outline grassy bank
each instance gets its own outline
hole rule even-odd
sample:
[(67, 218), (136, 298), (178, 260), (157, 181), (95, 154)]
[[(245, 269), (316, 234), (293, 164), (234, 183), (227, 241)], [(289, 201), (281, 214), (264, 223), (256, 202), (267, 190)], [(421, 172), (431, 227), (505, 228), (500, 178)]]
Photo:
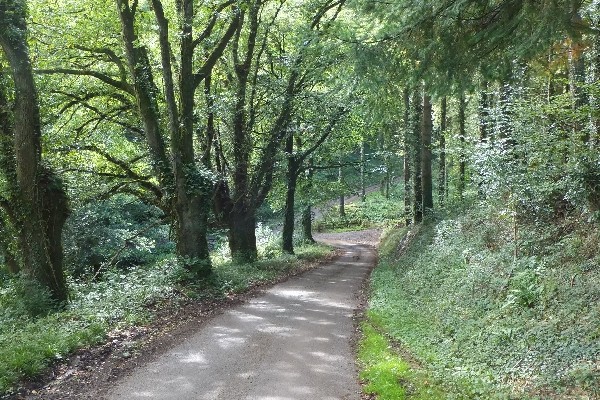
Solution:
[[(411, 229), (406, 241), (406, 231), (393, 231), (382, 244), (379, 266), (373, 272), (367, 323), (385, 339), (397, 344), (419, 362), (420, 368), (443, 389), (432, 394), (430, 398), (535, 399), (598, 399), (600, 383), (600, 258), (598, 247), (600, 232), (596, 225), (570, 220), (539, 226), (520, 224), (489, 209), (472, 211), (464, 215)], [(394, 386), (404, 387), (403, 379), (395, 379), (396, 384), (376, 388), (367, 371), (362, 374), (369, 383), (368, 389), (384, 398), (419, 398), (416, 388), (404, 397), (389, 395)], [(365, 370), (369, 370), (370, 357), (361, 357)], [(365, 342), (374, 335), (366, 330)], [(402, 360), (397, 362), (399, 370), (405, 368)]]
[(328, 255), (332, 250), (324, 246), (316, 245), (298, 247), (295, 256), (279, 256), (262, 260), (250, 265), (236, 265), (221, 258), (215, 259), (214, 276), (209, 280), (183, 286), (179, 283), (186, 274), (173, 258), (166, 258), (157, 264), (125, 271), (119, 270), (107, 271), (98, 282), (71, 282), (71, 302), (65, 311), (33, 317), (30, 311), (36, 309), (35, 301), (44, 301), (43, 296), (38, 299), (21, 295), (26, 288), (20, 280), (8, 280), (0, 290), (0, 397), (15, 390), (20, 380), (36, 377), (52, 364), (64, 358), (77, 349), (104, 342), (109, 332), (138, 324), (144, 324), (152, 320), (154, 307), (148, 307), (163, 302), (179, 302), (194, 299), (211, 301), (235, 293), (244, 292), (254, 285), (271, 281), (303, 269), (310, 263)]

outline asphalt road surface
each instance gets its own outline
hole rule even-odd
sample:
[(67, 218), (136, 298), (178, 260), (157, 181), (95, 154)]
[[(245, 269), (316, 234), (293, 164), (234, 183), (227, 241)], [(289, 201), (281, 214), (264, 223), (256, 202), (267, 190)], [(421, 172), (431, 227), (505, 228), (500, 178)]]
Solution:
[(322, 240), (343, 247), (342, 255), (330, 263), (272, 287), (265, 294), (226, 312), (203, 325), (197, 333), (123, 379), (109, 392), (108, 399), (204, 399), (301, 400), (360, 399), (360, 390), (351, 342), (353, 334), (353, 312), (359, 306), (358, 293), (375, 260), (375, 250), (371, 246), (340, 240), (343, 236), (329, 235)]

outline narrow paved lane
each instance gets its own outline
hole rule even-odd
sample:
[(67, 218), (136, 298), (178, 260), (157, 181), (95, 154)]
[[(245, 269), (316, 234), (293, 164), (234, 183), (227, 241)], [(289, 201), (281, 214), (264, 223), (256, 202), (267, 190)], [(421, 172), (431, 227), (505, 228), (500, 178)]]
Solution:
[(344, 251), (341, 257), (328, 264), (275, 286), (264, 294), (213, 319), (201, 328), (198, 333), (122, 380), (109, 395), (108, 399), (225, 399), (229, 400), (246, 399), (258, 400), (359, 399), (360, 388), (357, 379), (354, 358), (350, 343), (353, 332), (353, 312), (358, 305), (357, 293), (375, 260), (375, 252), (370, 246), (338, 242)]

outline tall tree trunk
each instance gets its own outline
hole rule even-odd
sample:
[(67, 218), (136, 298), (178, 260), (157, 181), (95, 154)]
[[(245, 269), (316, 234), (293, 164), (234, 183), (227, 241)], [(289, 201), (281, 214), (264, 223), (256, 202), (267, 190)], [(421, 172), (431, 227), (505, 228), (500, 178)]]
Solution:
[(413, 217), (414, 223), (420, 223), (423, 219), (423, 206), (422, 183), (422, 165), (421, 158), (422, 152), (421, 129), (422, 107), (422, 100), (421, 95), (418, 90), (415, 90), (413, 94), (413, 99), (412, 103), (413, 111), (411, 126), (412, 146), (411, 152), (413, 156), (413, 190), (414, 194), (413, 213)]
[(172, 166), (174, 175), (175, 187), (174, 207), (176, 224), (175, 229), (177, 240), (176, 247), (178, 255), (183, 258), (187, 269), (202, 277), (210, 275), (211, 269), (207, 236), (208, 205), (213, 184), (199, 172), (194, 157), (194, 121), (195, 91), (193, 65), (193, 2), (189, 0), (179, 1), (180, 47), (179, 93), (180, 114), (178, 116), (171, 60), (172, 52), (168, 36), (168, 22), (165, 18), (160, 0), (152, 0), (157, 22), (159, 27), (159, 37), (163, 74), (169, 121)]
[(16, 234), (15, 225), (20, 224), (17, 220), (15, 211), (16, 201), (18, 194), (18, 186), (16, 178), (16, 162), (14, 152), (14, 139), (12, 122), (12, 108), (5, 90), (6, 85), (4, 72), (0, 63), (0, 169), (2, 176), (6, 180), (4, 189), (5, 193), (0, 196), (0, 255), (3, 255), (4, 261), (9, 273), (16, 274), (20, 271), (20, 266), (15, 253), (15, 240)]
[(176, 98), (171, 61), (172, 52), (169, 40), (168, 24), (160, 0), (151, 0), (159, 30), (159, 40), (171, 146), (171, 161), (167, 156), (161, 125), (157, 98), (158, 90), (154, 84), (151, 66), (144, 47), (136, 47), (135, 22), (135, 10), (122, 0), (116, 0), (122, 28), (122, 32), (130, 74), (133, 78), (138, 111), (141, 117), (153, 162), (153, 167), (163, 191), (169, 193), (167, 208), (170, 212), (174, 221), (177, 253), (184, 263), (186, 268), (201, 277), (209, 275), (211, 271), (207, 238), (207, 224), (208, 202), (211, 184), (205, 181), (196, 170), (193, 141), (194, 76), (192, 70), (193, 46), (191, 40), (191, 22), (193, 10), (191, 1), (185, 0), (179, 3), (179, 15), (182, 31), (179, 93), (180, 115)]
[(554, 55), (553, 46), (551, 46), (549, 50), (547, 59), (548, 65), (548, 77), (546, 85), (546, 103), (550, 103), (555, 94), (555, 85), (554, 72), (551, 67), (551, 65), (553, 62)]
[(294, 146), (293, 135), (290, 133), (286, 139), (285, 151), (288, 163), (286, 176), (287, 180), (286, 199), (284, 210), (284, 215), (282, 250), (287, 253), (294, 254), (293, 244), (293, 240), (295, 216), (294, 207), (295, 209), (295, 195), (297, 183), (298, 171), (297, 161), (293, 154), (294, 150)]
[[(490, 124), (489, 119), (490, 100), (489, 87), (489, 83), (486, 81), (482, 81), (478, 108), (479, 118), (479, 140), (481, 144), (487, 143), (489, 139), (488, 125)], [(486, 195), (484, 188), (485, 178), (480, 172), (478, 175), (478, 194), (480, 199), (485, 199)]]
[(390, 198), (391, 173), (389, 163), (389, 159), (386, 155), (386, 162), (385, 160), (386, 168), (386, 173), (384, 181), (384, 187), (383, 189), (384, 193), (383, 193), (385, 198), (388, 199)]
[(404, 108), (404, 116), (403, 120), (404, 128), (404, 155), (403, 166), (404, 200), (404, 214), (405, 222), (408, 227), (412, 222), (411, 213), (411, 195), (412, 193), (410, 181), (411, 177), (411, 173), (410, 162), (412, 150), (412, 136), (411, 132), (412, 128), (411, 120), (410, 97), (409, 89), (405, 88), (403, 92)]
[(16, 167), (17, 199), (18, 220), (20, 224), (18, 245), (24, 272), (48, 289), (53, 299), (59, 302), (67, 301), (68, 295), (62, 262), (62, 229), (69, 212), (66, 196), (62, 183), (51, 170), (41, 165), (41, 134), (39, 105), (26, 40), (26, 28), (24, 3), (19, 1), (7, 1), (0, 9), (0, 25), (4, 27), (0, 32), (0, 44), (10, 65), (15, 89), (14, 122), (14, 151)]
[(423, 110), (421, 128), (421, 150), (422, 184), (423, 208), (425, 214), (430, 213), (433, 209), (433, 192), (432, 169), (432, 151), (431, 147), (433, 128), (431, 99), (425, 91), (423, 94)]
[[(593, 49), (594, 78), (596, 82), (600, 82), (600, 34), (596, 34)], [(595, 137), (591, 144), (592, 146), (597, 147), (600, 140), (600, 114), (596, 113), (595, 117), (594, 117)], [(596, 94), (594, 97), (594, 110), (600, 110), (600, 96)], [(599, 27), (598, 21), (597, 24), (596, 29), (600, 28)]]
[(312, 208), (310, 204), (304, 207), (302, 214), (302, 237), (303, 241), (310, 243), (315, 243), (315, 240), (312, 234)]
[(248, 125), (247, 106), (247, 91), (251, 67), (255, 49), (259, 23), (258, 18), (260, 2), (256, 1), (251, 3), (248, 9), (249, 29), (245, 50), (240, 59), (240, 40), (244, 17), (243, 13), (238, 25), (238, 29), (232, 43), (232, 50), (234, 61), (234, 71), (237, 78), (233, 120), (233, 157), (234, 161), (233, 174), (233, 206), (229, 220), (229, 244), (232, 256), (235, 261), (241, 263), (250, 263), (255, 261), (258, 257), (255, 232), (256, 222), (256, 206), (250, 186), (250, 156), (252, 152), (252, 144)]
[(441, 103), (440, 127), (439, 146), (440, 151), (439, 166), (438, 189), (439, 206), (444, 206), (447, 192), (447, 183), (446, 160), (446, 141), (447, 119), (447, 98), (443, 96)]
[[(594, 70), (594, 81), (599, 82), (600, 80), (600, 35), (595, 35), (592, 57), (592, 63)], [(591, 146), (597, 148), (600, 141), (600, 116), (597, 112), (594, 117), (592, 122), (594, 126), (594, 136), (590, 143)], [(592, 109), (596, 110), (600, 110), (600, 96), (596, 93), (593, 98), (594, 105), (593, 103)], [(600, 29), (600, 21), (597, 20), (596, 25), (596, 29)]]
[(458, 187), (459, 197), (461, 201), (464, 199), (464, 194), (466, 183), (466, 115), (466, 101), (464, 93), (461, 93), (459, 97), (459, 107), (458, 111), (459, 129), (460, 152), (459, 155), (459, 178)]

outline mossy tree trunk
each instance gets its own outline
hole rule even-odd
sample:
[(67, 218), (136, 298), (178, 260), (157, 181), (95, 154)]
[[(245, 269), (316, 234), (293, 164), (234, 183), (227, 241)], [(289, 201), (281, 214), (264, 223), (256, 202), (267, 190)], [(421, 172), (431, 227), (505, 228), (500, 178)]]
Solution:
[(14, 198), (10, 199), (18, 232), (17, 248), (22, 271), (50, 291), (51, 297), (59, 303), (63, 303), (68, 300), (68, 295), (65, 277), (63, 271), (62, 232), (65, 220), (69, 214), (68, 202), (62, 183), (49, 168), (43, 166), (41, 156), (41, 126), (39, 105), (26, 38), (25, 5), (19, 1), (4, 1), (0, 5), (0, 45), (10, 66), (14, 89), (14, 99), (12, 131), (15, 181), (14, 182)]
[(405, 222), (407, 226), (411, 224), (412, 220), (411, 216), (412, 212), (411, 203), (412, 196), (411, 179), (411, 162), (412, 145), (411, 147), (412, 138), (411, 131), (412, 127), (411, 123), (410, 96), (409, 88), (405, 88), (403, 93), (404, 107), (404, 158), (403, 163), (404, 197), (404, 212)]
[[(185, 0), (177, 2), (178, 31), (180, 39), (178, 81), (174, 79), (172, 60), (174, 52), (170, 44), (169, 25), (160, 0), (152, 0), (151, 4), (158, 29), (158, 41), (161, 57), (164, 98), (166, 106), (166, 119), (162, 116), (158, 104), (159, 91), (154, 82), (153, 70), (148, 58), (146, 48), (138, 44), (136, 33), (136, 23), (137, 1), (131, 4), (123, 0), (116, 0), (127, 62), (132, 80), (138, 110), (143, 126), (152, 161), (153, 171), (158, 180), (163, 193), (164, 208), (172, 219), (175, 230), (176, 249), (187, 269), (201, 277), (211, 274), (207, 236), (207, 220), (210, 208), (212, 184), (206, 172), (208, 159), (206, 152), (202, 157), (204, 164), (200, 166), (196, 165), (194, 139), (195, 134), (194, 121), (195, 93), (200, 84), (210, 76), (212, 69), (233, 36), (239, 22), (239, 16), (234, 16), (218, 40), (211, 37), (212, 25), (208, 27), (201, 39), (194, 39), (192, 30), (194, 16), (193, 1)], [(203, 39), (213, 41), (204, 62), (199, 69), (194, 70), (194, 52)], [(168, 157), (164, 129), (161, 124), (162, 118), (168, 121), (168, 134), (171, 153)], [(209, 150), (213, 137), (209, 134), (199, 136), (199, 140), (205, 139), (209, 144), (202, 143), (202, 148)], [(216, 14), (234, 3), (228, 2), (215, 9)]]
[(286, 178), (287, 182), (286, 193), (286, 198), (284, 210), (284, 216), (282, 250), (289, 254), (294, 254), (293, 241), (295, 213), (295, 196), (298, 177), (299, 166), (297, 164), (298, 160), (294, 155), (294, 139), (292, 134), (289, 134), (286, 139), (285, 150), (288, 165), (287, 166)]

